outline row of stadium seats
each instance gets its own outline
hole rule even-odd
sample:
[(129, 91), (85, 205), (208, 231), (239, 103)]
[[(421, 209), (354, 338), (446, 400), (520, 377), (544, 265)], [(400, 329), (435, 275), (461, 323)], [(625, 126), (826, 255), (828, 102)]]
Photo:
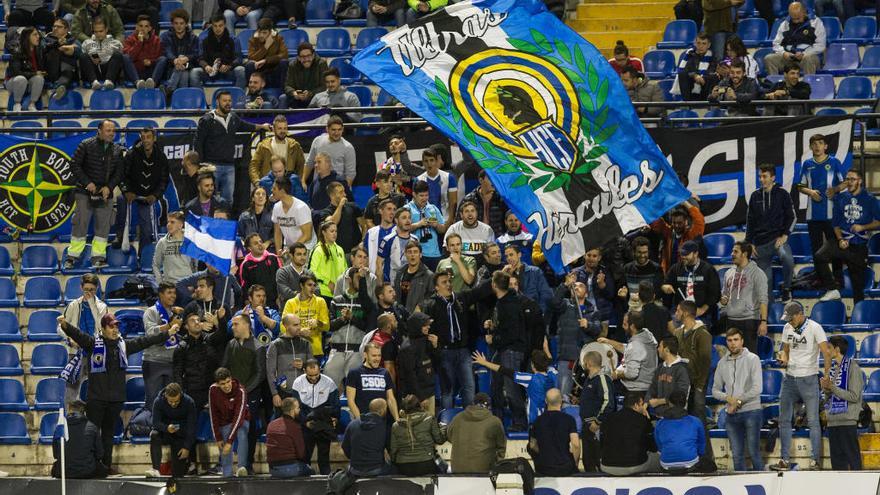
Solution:
[[(703, 242), (708, 254), (707, 260), (714, 264), (727, 264), (732, 262), (731, 253), (736, 239), (732, 234), (723, 232), (704, 235)], [(792, 251), (795, 263), (813, 263), (813, 258), (809, 236), (808, 232), (796, 230), (789, 235), (788, 243)], [(880, 263), (880, 233), (873, 235), (868, 244), (869, 263)]]
[[(16, 308), (22, 306), (26, 308), (54, 308), (62, 305), (67, 301), (66, 294), (62, 293), (61, 284), (55, 276), (39, 276), (28, 278), (25, 283), (23, 301), (19, 301), (14, 284), (10, 278), (0, 278), (0, 308)], [(122, 289), (130, 275), (120, 274), (109, 277), (104, 288), (109, 295), (117, 290)], [(137, 299), (115, 298), (105, 298), (105, 302), (111, 306), (135, 306), (142, 303)], [(68, 292), (74, 295), (75, 289), (69, 286), (76, 282), (68, 282)]]
[[(54, 309), (37, 309), (28, 315), (27, 326), (27, 342), (58, 342), (64, 340), (57, 330), (57, 318), (61, 313)], [(120, 331), (124, 337), (144, 335), (143, 317), (144, 309), (128, 308), (126, 309), (116, 309), (114, 313), (120, 322)], [(14, 311), (2, 310), (0, 314), (0, 342), (14, 343), (23, 341), (24, 337), (20, 330), (20, 322)], [(102, 296), (99, 288), (98, 297)]]
[[(133, 248), (126, 253), (122, 249), (108, 248), (107, 253), (107, 267), (101, 269), (102, 274), (131, 274), (140, 270), (145, 273), (150, 273), (152, 269), (152, 260), (156, 245), (152, 244), (144, 247), (141, 253), (139, 263), (137, 251)], [(62, 271), (60, 264), (60, 259), (54, 246), (44, 245), (31, 245), (24, 248), (21, 254), (19, 274), (28, 276), (39, 275), (51, 275)], [(0, 245), (0, 275), (10, 276), (15, 274), (8, 250)], [(70, 270), (63, 270), (63, 273), (72, 275), (86, 273), (91, 271), (90, 260), (83, 260), (83, 265)]]

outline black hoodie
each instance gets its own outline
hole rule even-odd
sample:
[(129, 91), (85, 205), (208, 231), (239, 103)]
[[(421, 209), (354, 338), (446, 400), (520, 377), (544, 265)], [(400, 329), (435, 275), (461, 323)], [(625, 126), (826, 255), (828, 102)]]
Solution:
[(778, 184), (775, 184), (769, 193), (760, 188), (753, 192), (748, 203), (748, 209), (746, 233), (745, 240), (758, 247), (774, 240), (782, 235), (789, 235), (795, 219), (792, 200), (790, 193)]
[(399, 398), (403, 398), (410, 394), (416, 395), (420, 401), (427, 399), (435, 394), (435, 376), (433, 363), (439, 356), (439, 350), (435, 348), (422, 332), (422, 327), (430, 322), (430, 317), (423, 313), (417, 311), (408, 319), (407, 328), (408, 340), (401, 346), (398, 356)]
[(385, 464), (384, 452), (387, 440), (387, 430), (388, 426), (386, 418), (373, 413), (366, 413), (351, 422), (345, 431), (341, 446), (345, 454), (350, 460), (350, 468), (355, 475), (380, 470)]
[(203, 69), (208, 66), (213, 66), (215, 60), (219, 59), (223, 65), (234, 66), (239, 63), (239, 59), (235, 49), (234, 41), (231, 37), (227, 28), (222, 35), (218, 37), (211, 31), (201, 43), (201, 51), (199, 63)]
[(158, 143), (154, 143), (151, 156), (147, 156), (142, 142), (138, 141), (127, 153), (124, 160), (125, 169), (123, 181), (120, 186), (123, 192), (130, 192), (143, 197), (151, 195), (159, 200), (163, 195), (169, 180), (169, 168), (166, 156), (161, 150)]
[(197, 424), (197, 413), (195, 404), (192, 398), (186, 394), (181, 394), (180, 402), (177, 407), (173, 407), (167, 402), (164, 389), (156, 398), (152, 406), (152, 425), (153, 429), (167, 434), (168, 426), (173, 424), (178, 426), (178, 431), (171, 435), (185, 439), (183, 447), (191, 451), (195, 445)]
[[(91, 478), (95, 472), (98, 463), (103, 456), (103, 448), (99, 429), (83, 415), (71, 414), (67, 418), (67, 424), (69, 439), (65, 441), (65, 452), (66, 476), (70, 478)], [(55, 459), (60, 461), (61, 454), (60, 437), (53, 439), (53, 454)]]

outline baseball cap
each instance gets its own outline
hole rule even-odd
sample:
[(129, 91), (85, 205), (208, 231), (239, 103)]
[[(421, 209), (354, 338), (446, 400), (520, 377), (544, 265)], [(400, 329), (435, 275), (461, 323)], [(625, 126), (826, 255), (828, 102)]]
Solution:
[(804, 308), (799, 302), (793, 301), (785, 305), (781, 319), (786, 322), (790, 321), (793, 316), (801, 314), (804, 314)]
[(680, 255), (687, 255), (699, 251), (699, 245), (694, 241), (686, 241), (681, 245), (680, 250)]
[(113, 314), (105, 314), (101, 319), (101, 327), (104, 328), (110, 326), (114, 324), (118, 324), (118, 321)]

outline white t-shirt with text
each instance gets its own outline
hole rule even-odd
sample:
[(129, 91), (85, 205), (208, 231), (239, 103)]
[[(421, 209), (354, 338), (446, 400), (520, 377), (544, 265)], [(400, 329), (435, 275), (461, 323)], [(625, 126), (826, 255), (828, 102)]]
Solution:
[(818, 362), (820, 350), (820, 344), (828, 341), (822, 325), (810, 319), (806, 319), (800, 329), (795, 329), (790, 323), (785, 325), (782, 337), (783, 344), (789, 344), (789, 359), (786, 374), (795, 377), (804, 377), (817, 375), (819, 371)]

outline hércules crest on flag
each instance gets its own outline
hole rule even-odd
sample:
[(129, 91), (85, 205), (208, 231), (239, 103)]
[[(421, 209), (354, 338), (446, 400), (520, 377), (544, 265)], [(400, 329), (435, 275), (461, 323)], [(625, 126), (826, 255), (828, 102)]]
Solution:
[(516, 214), (537, 236), (550, 264), (559, 272), (589, 249), (647, 224), (690, 196), (641, 124), (617, 75), (596, 48), (545, 10), (542, 0), (473, 0), (456, 3), (386, 35), (357, 55), (352, 64), (392, 95), (464, 147), (489, 174), (493, 183)]

